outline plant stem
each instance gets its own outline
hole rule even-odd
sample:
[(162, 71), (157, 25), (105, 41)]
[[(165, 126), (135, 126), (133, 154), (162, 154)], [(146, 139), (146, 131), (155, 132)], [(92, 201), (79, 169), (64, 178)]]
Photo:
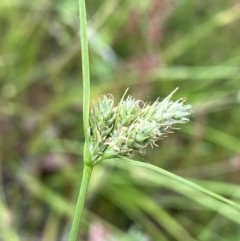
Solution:
[(83, 211), (88, 187), (91, 176), (92, 170), (93, 168), (92, 161), (89, 149), (89, 137), (88, 133), (89, 127), (89, 117), (90, 95), (90, 83), (89, 64), (88, 43), (88, 39), (87, 22), (86, 13), (85, 0), (78, 0), (79, 4), (79, 12), (80, 32), (81, 46), (82, 68), (83, 90), (83, 123), (85, 140), (83, 158), (84, 156), (84, 167), (81, 185), (76, 208), (70, 234), (69, 241), (75, 241), (77, 236), (80, 223)]
[(89, 137), (88, 133), (89, 125), (89, 115), (90, 95), (90, 83), (89, 64), (88, 43), (88, 35), (87, 24), (86, 13), (85, 0), (79, 0), (79, 11), (80, 31), (81, 46), (82, 66), (83, 87), (83, 123), (85, 139), (85, 142), (88, 146), (89, 142)]
[(86, 11), (85, 0), (78, 0), (79, 4), (79, 12), (80, 34), (81, 46), (82, 68), (83, 90), (83, 123), (85, 140), (84, 149), (84, 165), (92, 166), (92, 162), (91, 157), (89, 150), (89, 117), (90, 95), (90, 81), (89, 66), (89, 62), (88, 41), (88, 33), (87, 22)]
[(82, 215), (85, 201), (89, 183), (90, 180), (93, 167), (85, 165), (84, 166), (84, 167), (81, 185), (79, 194), (77, 204), (74, 215), (74, 217), (70, 234), (69, 241), (75, 241), (77, 236), (79, 227), (81, 220)]
[(240, 211), (240, 205), (237, 203), (225, 198), (222, 196), (208, 190), (194, 183), (172, 173), (156, 166), (152, 165), (148, 163), (145, 163), (138, 161), (133, 160), (128, 158), (124, 156), (119, 155), (118, 158), (131, 164), (137, 166), (147, 168), (151, 170), (155, 171), (163, 175), (180, 183), (204, 194), (221, 202), (227, 204), (231, 207), (238, 211)]

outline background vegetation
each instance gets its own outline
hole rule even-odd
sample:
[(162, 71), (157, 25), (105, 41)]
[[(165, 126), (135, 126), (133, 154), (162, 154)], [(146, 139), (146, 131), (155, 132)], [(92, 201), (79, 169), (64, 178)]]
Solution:
[[(112, 93), (118, 101), (128, 86), (133, 97), (147, 101), (154, 101), (158, 96), (164, 97), (177, 87), (181, 88), (175, 95), (176, 99), (183, 96), (187, 96), (187, 103), (193, 104), (194, 114), (191, 122), (159, 142), (159, 147), (149, 151), (145, 157), (135, 155), (135, 159), (146, 161), (194, 181), (211, 190), (239, 203), (240, 136), (240, 82), (239, 67), (240, 59), (239, 32), (240, 4), (239, 0), (217, 0), (213, 1), (191, 0), (150, 0), (132, 1), (126, 0), (104, 1), (88, 0), (87, 5), (89, 24), (89, 35), (92, 93), (92, 97), (96, 102), (101, 94)], [(82, 173), (82, 152), (83, 140), (81, 106), (82, 96), (81, 70), (78, 28), (77, 0), (42, 0), (38, 1), (20, 0), (1, 0), (0, 7), (0, 159), (1, 166), (0, 213), (0, 239), (5, 241), (20, 240), (62, 240), (67, 240)], [(113, 163), (105, 162), (95, 167), (90, 187), (83, 227), (78, 240), (99, 241), (190, 241), (194, 240), (207, 241), (237, 241), (240, 236), (240, 224), (239, 215), (230, 211), (227, 206), (155, 173), (118, 162)]]

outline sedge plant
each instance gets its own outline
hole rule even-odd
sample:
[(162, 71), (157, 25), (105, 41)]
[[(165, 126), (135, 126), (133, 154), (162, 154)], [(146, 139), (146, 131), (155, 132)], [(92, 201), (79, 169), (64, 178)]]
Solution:
[(77, 237), (79, 227), (84, 207), (84, 204), (93, 168), (98, 163), (107, 159), (111, 159), (121, 161), (125, 161), (134, 165), (150, 169), (170, 178), (191, 188), (205, 194), (226, 204), (231, 208), (240, 212), (240, 205), (187, 180), (172, 173), (150, 164), (137, 161), (132, 159), (135, 152), (144, 154), (148, 146), (157, 146), (156, 141), (164, 137), (175, 129), (176, 124), (180, 124), (188, 122), (191, 114), (191, 105), (185, 105), (185, 97), (173, 102), (172, 98), (174, 91), (161, 101), (158, 99), (152, 103), (146, 103), (141, 100), (136, 100), (131, 96), (127, 96), (127, 90), (118, 104), (114, 104), (114, 98), (111, 94), (103, 95), (90, 111), (90, 83), (87, 26), (85, 0), (79, 0), (80, 33), (82, 61), (83, 95), (83, 120), (85, 141), (84, 148), (84, 164), (82, 180), (70, 234), (69, 241), (75, 241)]

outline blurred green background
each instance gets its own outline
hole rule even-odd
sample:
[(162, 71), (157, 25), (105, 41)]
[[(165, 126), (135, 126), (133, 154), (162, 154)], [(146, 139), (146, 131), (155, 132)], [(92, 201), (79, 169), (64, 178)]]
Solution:
[[(166, 138), (158, 142), (159, 147), (154, 149), (150, 148), (145, 156), (134, 156), (135, 159), (148, 162), (186, 178), (239, 203), (240, 199), (240, 123), (240, 0), (215, 0), (211, 1), (197, 0), (142, 0), (138, 1), (120, 0), (87, 0), (89, 31), (91, 82), (91, 99), (97, 101), (102, 94), (112, 93), (117, 103), (126, 89), (136, 98), (146, 101), (153, 101), (159, 97), (164, 98), (178, 86), (179, 89), (173, 98), (187, 97), (187, 104), (192, 104), (194, 112), (190, 122)], [(0, 5), (0, 178), (0, 240), (61, 241), (67, 240), (82, 174), (82, 147), (84, 141), (82, 123), (82, 91), (78, 12), (77, 0), (1, 0)], [(86, 211), (78, 240), (85, 241), (235, 241), (240, 240), (240, 214), (229, 210), (227, 206), (191, 189), (158, 174), (118, 162), (105, 162), (98, 165), (94, 169), (86, 205)]]

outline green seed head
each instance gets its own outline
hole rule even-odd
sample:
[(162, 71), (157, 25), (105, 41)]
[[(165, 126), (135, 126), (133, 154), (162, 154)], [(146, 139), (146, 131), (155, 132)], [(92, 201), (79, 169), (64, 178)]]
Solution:
[(106, 148), (107, 147), (106, 140), (109, 136), (113, 128), (115, 122), (116, 114), (116, 109), (114, 106), (114, 100), (113, 96), (109, 94), (110, 95), (105, 95), (101, 98), (97, 104), (96, 103), (90, 113), (90, 152), (91, 150), (93, 160), (97, 159), (98, 157), (102, 155), (102, 154)]
[(126, 100), (122, 100), (117, 107), (117, 117), (116, 122), (117, 126), (129, 126), (133, 121), (137, 119), (139, 114), (140, 109), (139, 102), (141, 101), (133, 99), (131, 96), (128, 96)]
[(170, 99), (175, 91), (174, 91), (162, 101), (157, 100), (153, 103), (145, 103), (139, 100), (136, 100), (130, 96), (123, 100), (114, 108), (114, 99), (112, 95), (104, 95), (94, 107), (91, 111), (90, 120), (90, 136), (92, 157), (94, 162), (97, 162), (103, 159), (116, 157), (118, 155), (125, 155), (132, 156), (136, 152), (144, 154), (148, 145), (154, 146), (156, 141), (167, 134), (172, 132), (176, 124), (189, 122), (188, 118), (191, 113), (191, 105), (184, 105), (185, 99), (183, 98), (175, 102)]

